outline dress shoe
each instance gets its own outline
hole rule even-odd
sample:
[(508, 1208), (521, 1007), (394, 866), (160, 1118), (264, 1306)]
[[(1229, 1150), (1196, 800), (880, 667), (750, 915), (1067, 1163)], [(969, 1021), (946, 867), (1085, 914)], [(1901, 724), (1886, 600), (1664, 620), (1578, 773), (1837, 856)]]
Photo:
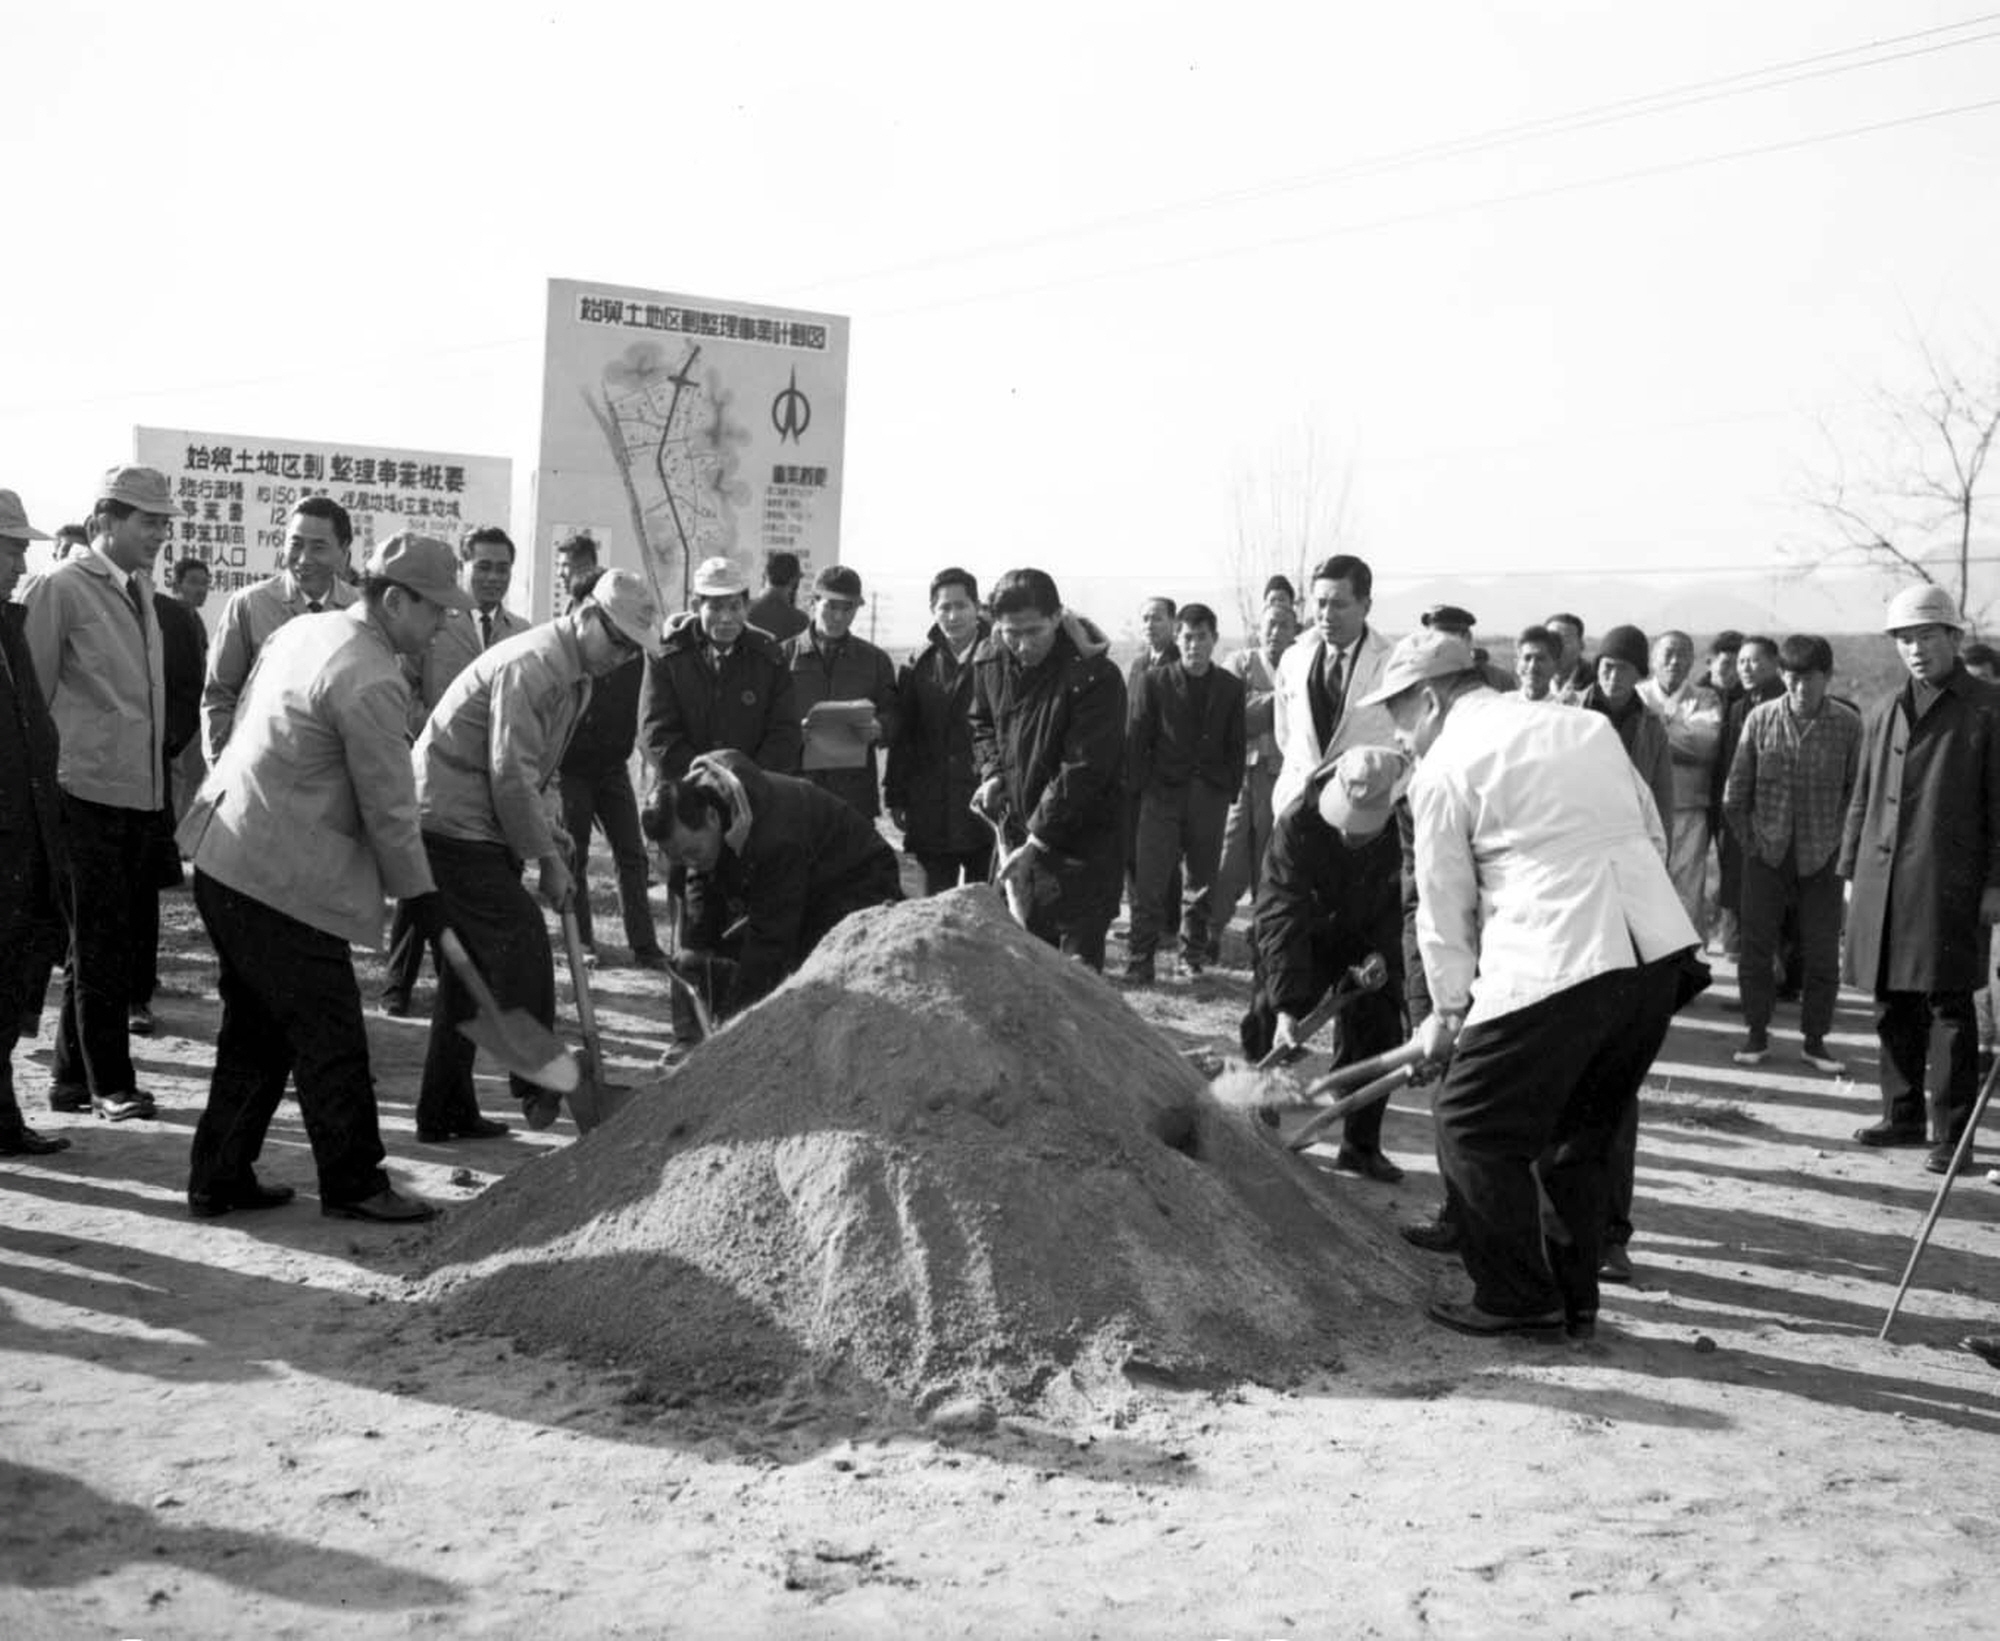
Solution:
[(1907, 1126), (1884, 1123), (1878, 1123), (1855, 1131), (1853, 1138), (1862, 1145), (1876, 1148), (1919, 1147), (1928, 1143), (1926, 1134), (1920, 1126)]
[(1561, 1337), (1566, 1325), (1565, 1313), (1560, 1309), (1524, 1316), (1507, 1316), (1488, 1312), (1471, 1302), (1434, 1300), (1425, 1309), (1431, 1319), (1457, 1332), (1479, 1337), (1518, 1335), (1545, 1339)]
[(128, 1033), (132, 1035), (148, 1036), (153, 1035), (156, 1029), (156, 1022), (150, 1007), (146, 1005), (133, 1005), (128, 1010)]
[(1462, 1233), (1456, 1224), (1440, 1219), (1404, 1223), (1398, 1227), (1399, 1233), (1406, 1242), (1426, 1251), (1444, 1254), (1456, 1253), (1462, 1242)]
[(295, 1199), (296, 1190), (288, 1185), (264, 1185), (253, 1178), (248, 1181), (227, 1185), (208, 1191), (188, 1191), (188, 1204), (191, 1217), (202, 1219), (216, 1218), (235, 1210), (271, 1209), (286, 1205)]
[(1599, 1281), (1624, 1284), (1633, 1281), (1633, 1269), (1628, 1251), (1622, 1244), (1606, 1244), (1601, 1251), (1598, 1275)]
[(156, 1116), (156, 1106), (151, 1096), (134, 1090), (91, 1097), (91, 1108), (99, 1118), (115, 1123), (132, 1120), (150, 1120)]
[(483, 1139), (504, 1137), (511, 1132), (506, 1124), (479, 1115), (466, 1121), (449, 1125), (419, 1125), (416, 1136), (420, 1142), (430, 1144), (446, 1143), (462, 1139)]
[(1359, 1175), (1375, 1181), (1392, 1184), (1402, 1181), (1405, 1177), (1404, 1171), (1378, 1149), (1366, 1149), (1342, 1145), (1337, 1153), (1334, 1163), (1335, 1170)]
[(2000, 1368), (2000, 1336), (1967, 1336), (1962, 1342), (1964, 1348), (1995, 1368)]
[(51, 1089), (48, 1102), (51, 1112), (67, 1114), (78, 1114), (91, 1111), (91, 1100), (87, 1087), (75, 1084), (59, 1084)]
[(1585, 1343), (1595, 1340), (1597, 1318), (1595, 1312), (1573, 1314), (1566, 1318), (1564, 1330), (1567, 1338), (1572, 1342)]
[(1924, 1168), (1933, 1174), (1964, 1173), (1970, 1166), (1970, 1152), (1965, 1160), (1954, 1169), (1954, 1161), (1957, 1148), (1955, 1143), (1936, 1147), (1929, 1152), (1924, 1161)]
[(522, 1099), (523, 1118), (529, 1129), (539, 1132), (550, 1128), (561, 1114), (562, 1096), (556, 1091), (537, 1088)]
[(32, 1156), (52, 1154), (68, 1149), (71, 1143), (66, 1136), (45, 1136), (24, 1124), (19, 1124), (0, 1132), (0, 1156)]
[(323, 1217), (354, 1219), (381, 1223), (412, 1224), (427, 1221), (437, 1216), (440, 1211), (436, 1205), (422, 1200), (401, 1195), (390, 1186), (372, 1196), (355, 1202), (341, 1203), (322, 1201)]
[(1126, 984), (1134, 986), (1153, 986), (1156, 982), (1156, 974), (1153, 960), (1146, 959), (1128, 962), (1123, 972), (1123, 979)]

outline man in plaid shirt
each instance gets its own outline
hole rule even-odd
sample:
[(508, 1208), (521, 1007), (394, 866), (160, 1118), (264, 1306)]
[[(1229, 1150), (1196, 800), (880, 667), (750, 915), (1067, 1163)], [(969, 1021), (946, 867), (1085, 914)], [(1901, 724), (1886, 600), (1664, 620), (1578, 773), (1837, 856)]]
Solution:
[(1723, 812), (1742, 849), (1740, 984), (1748, 1034), (1733, 1060), (1746, 1066), (1764, 1062), (1769, 1050), (1768, 1029), (1775, 1002), (1773, 957), (1788, 904), (1796, 905), (1803, 972), (1802, 1059), (1831, 1074), (1845, 1069), (1824, 1044), (1837, 996), (1843, 893), (1836, 866), (1846, 810), (1859, 776), (1861, 715), (1827, 693), (1833, 658), (1829, 642), (1817, 635), (1793, 635), (1778, 648), (1784, 694), (1749, 711), (1726, 778)]

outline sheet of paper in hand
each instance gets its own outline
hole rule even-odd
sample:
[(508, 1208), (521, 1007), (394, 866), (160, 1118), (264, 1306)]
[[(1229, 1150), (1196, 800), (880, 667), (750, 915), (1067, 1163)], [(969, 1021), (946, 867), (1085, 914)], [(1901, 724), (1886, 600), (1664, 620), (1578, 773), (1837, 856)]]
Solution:
[(804, 721), (805, 739), (802, 766), (806, 771), (865, 767), (868, 749), (880, 730), (873, 704), (865, 699), (823, 702), (811, 706)]

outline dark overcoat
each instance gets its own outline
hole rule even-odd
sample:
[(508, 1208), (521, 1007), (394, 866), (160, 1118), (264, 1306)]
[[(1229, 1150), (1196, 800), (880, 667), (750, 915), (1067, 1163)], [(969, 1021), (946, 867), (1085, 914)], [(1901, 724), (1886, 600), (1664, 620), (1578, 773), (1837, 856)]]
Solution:
[(1912, 722), (1912, 691), (1908, 684), (1872, 709), (1866, 717), (1858, 781), (1848, 810), (1837, 870), (1852, 883), (1845, 948), (1844, 979), (1872, 991), (1975, 991), (1988, 980), (1988, 935), (1978, 913), (1983, 890), (2000, 885), (2000, 689), (1972, 677), (1961, 664), (1946, 680), (1939, 699), (1920, 721)]
[[(889, 807), (907, 812), (906, 848), (913, 856), (973, 853), (991, 844), (991, 830), (970, 811), (970, 802), (980, 782), (974, 763), (970, 714), (973, 684), (971, 654), (960, 664), (939, 628), (933, 625), (925, 648), (911, 658), (898, 676), (899, 735), (888, 751), (884, 790)], [(979, 622), (978, 641), (988, 638), (989, 625)]]

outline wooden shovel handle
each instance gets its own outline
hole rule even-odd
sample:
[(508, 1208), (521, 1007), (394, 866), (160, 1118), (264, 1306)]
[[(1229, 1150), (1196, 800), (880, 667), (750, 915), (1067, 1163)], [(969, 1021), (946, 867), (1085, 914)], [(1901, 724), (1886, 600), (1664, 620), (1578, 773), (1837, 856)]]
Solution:
[(480, 1012), (496, 1017), (502, 1012), (490, 989), (454, 930), (447, 927), (440, 934), (438, 940), (439, 948), (454, 972), (471, 993)]

